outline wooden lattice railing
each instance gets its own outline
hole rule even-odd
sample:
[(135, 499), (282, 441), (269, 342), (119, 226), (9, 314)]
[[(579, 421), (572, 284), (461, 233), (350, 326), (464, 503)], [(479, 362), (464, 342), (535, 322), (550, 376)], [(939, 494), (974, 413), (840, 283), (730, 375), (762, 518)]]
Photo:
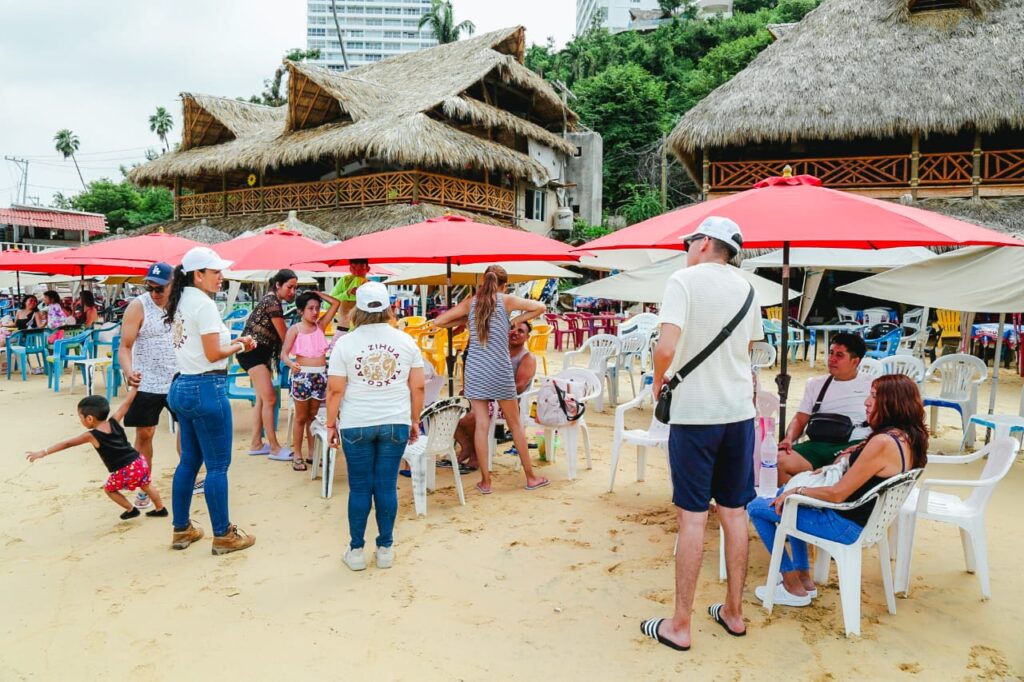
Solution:
[[(910, 187), (912, 168), (911, 155), (904, 155), (810, 159), (735, 161), (711, 161), (709, 181), (712, 191), (727, 191), (747, 189), (765, 177), (782, 175), (785, 166), (791, 166), (793, 173), (813, 175), (821, 179), (825, 186), (844, 189), (865, 188)], [(918, 162), (918, 182), (921, 186), (938, 187), (971, 186), (975, 158), (971, 151), (948, 153), (922, 153)], [(1024, 150), (982, 151), (980, 184), (1007, 184), (1024, 183)]]
[(513, 216), (515, 207), (515, 190), (462, 179), (417, 171), (399, 171), (323, 181), (231, 190), (182, 196), (175, 199), (178, 219), (219, 216), (285, 212), (289, 210), (315, 210), (425, 201), (441, 205), (467, 209), (506, 218)]

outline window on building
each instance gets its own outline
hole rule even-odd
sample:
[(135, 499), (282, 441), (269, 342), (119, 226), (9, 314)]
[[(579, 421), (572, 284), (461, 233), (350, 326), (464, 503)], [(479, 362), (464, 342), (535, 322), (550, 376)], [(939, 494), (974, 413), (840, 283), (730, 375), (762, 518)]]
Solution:
[(365, 21), (365, 25), (370, 26), (383, 26), (383, 20), (378, 18), (367, 18)]
[(325, 29), (321, 28), (309, 28), (307, 32), (309, 36), (325, 36), (326, 34)]
[(391, 15), (396, 15), (401, 14), (401, 8), (395, 7), (385, 7), (383, 13)]
[(532, 188), (527, 188), (526, 193), (525, 218), (531, 220), (544, 221), (546, 218), (546, 191), (542, 189)]

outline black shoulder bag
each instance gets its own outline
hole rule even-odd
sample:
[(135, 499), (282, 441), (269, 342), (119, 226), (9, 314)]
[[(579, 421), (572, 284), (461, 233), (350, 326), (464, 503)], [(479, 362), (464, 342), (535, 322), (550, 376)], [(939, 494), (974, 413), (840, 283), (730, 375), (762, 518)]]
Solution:
[(854, 422), (848, 416), (836, 413), (819, 413), (820, 408), (828, 389), (834, 378), (830, 375), (825, 381), (821, 389), (814, 405), (805, 431), (808, 438), (812, 441), (834, 443), (848, 443), (855, 428)]
[(715, 338), (699, 353), (688, 362), (667, 382), (662, 385), (655, 408), (655, 416), (658, 421), (664, 424), (668, 424), (670, 419), (671, 403), (674, 390), (685, 377), (693, 371), (711, 355), (732, 333), (748, 312), (754, 299), (754, 289), (752, 284), (743, 305), (737, 314), (726, 324)]

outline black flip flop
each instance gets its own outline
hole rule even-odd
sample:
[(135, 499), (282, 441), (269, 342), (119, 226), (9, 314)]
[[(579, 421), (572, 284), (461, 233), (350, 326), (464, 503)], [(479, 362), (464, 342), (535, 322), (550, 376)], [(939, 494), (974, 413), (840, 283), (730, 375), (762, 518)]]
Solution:
[(721, 611), (724, 606), (722, 603), (717, 603), (708, 607), (708, 614), (730, 635), (736, 637), (742, 637), (746, 635), (746, 631), (738, 632), (731, 629), (721, 616)]
[(642, 633), (646, 636), (676, 651), (688, 651), (690, 646), (681, 646), (669, 640), (661, 635), (658, 631), (662, 622), (666, 620), (665, 618), (648, 619), (642, 622), (640, 628)]

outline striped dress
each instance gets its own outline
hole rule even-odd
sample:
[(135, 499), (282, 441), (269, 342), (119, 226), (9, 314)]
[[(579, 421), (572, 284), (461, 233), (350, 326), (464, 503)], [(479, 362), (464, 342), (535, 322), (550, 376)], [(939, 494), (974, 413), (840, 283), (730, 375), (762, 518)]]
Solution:
[(488, 324), (488, 344), (481, 344), (477, 336), (475, 298), (471, 301), (468, 322), (470, 337), (465, 364), (465, 396), (470, 399), (483, 400), (512, 400), (517, 397), (514, 372), (509, 352), (508, 338), (510, 327), (509, 318), (503, 302), (503, 295), (498, 294), (496, 302), (496, 306)]

